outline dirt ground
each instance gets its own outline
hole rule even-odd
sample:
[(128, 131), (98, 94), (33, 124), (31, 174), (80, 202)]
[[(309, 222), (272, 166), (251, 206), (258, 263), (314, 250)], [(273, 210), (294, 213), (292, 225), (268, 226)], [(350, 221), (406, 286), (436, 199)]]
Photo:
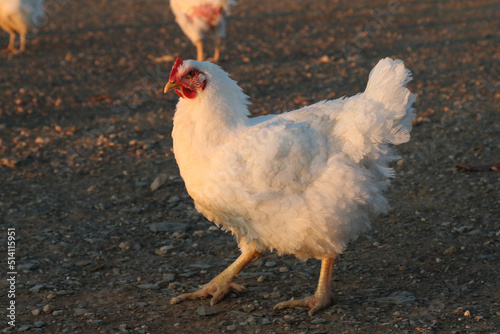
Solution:
[[(207, 282), (239, 255), (232, 235), (221, 232), (197, 213), (183, 186), (172, 152), (171, 128), (177, 96), (162, 94), (174, 57), (193, 58), (196, 50), (175, 23), (167, 0), (46, 0), (48, 15), (42, 27), (28, 39), (27, 52), (18, 56), (0, 54), (0, 166), (1, 272), (8, 276), (7, 228), (15, 229), (17, 274), (14, 299), (8, 297), (10, 285), (5, 278), (0, 282), (1, 315), (15, 299), (15, 327), (9, 327), (7, 313), (1, 317), (3, 332), (80, 333), (500, 333), (499, 239), (500, 235), (500, 174), (494, 171), (466, 172), (457, 170), (455, 163), (491, 163), (500, 161), (500, 3), (496, 0), (389, 1), (385, 0), (325, 0), (239, 1), (229, 20), (221, 64), (251, 97), (253, 115), (278, 113), (318, 101), (352, 95), (364, 89), (369, 71), (382, 56), (402, 59), (415, 77), (409, 88), (418, 95), (417, 119), (410, 142), (400, 147), (402, 158), (395, 166), (397, 176), (387, 194), (391, 207), (388, 214), (373, 218), (373, 231), (352, 243), (336, 262), (333, 281), (334, 305), (310, 318), (304, 308), (273, 312), (274, 304), (292, 297), (300, 298), (315, 292), (320, 262), (312, 259), (302, 262), (293, 257), (267, 253), (244, 270), (236, 282), (246, 285), (247, 291), (230, 294), (211, 310), (208, 299), (169, 305), (170, 298)], [(163, 185), (153, 192), (150, 185), (162, 174)], [(8, 34), (1, 32), (0, 47), (7, 47)]]

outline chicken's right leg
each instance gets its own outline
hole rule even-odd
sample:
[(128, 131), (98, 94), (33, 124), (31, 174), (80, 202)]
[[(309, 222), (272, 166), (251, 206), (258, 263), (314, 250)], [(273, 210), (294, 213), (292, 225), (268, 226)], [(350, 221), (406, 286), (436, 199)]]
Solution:
[(16, 34), (14, 33), (9, 32), (10, 36), (8, 47), (6, 49), (2, 50), (2, 52), (9, 53), (16, 53), (16, 50), (14, 46), (15, 42)]
[(26, 37), (26, 33), (21, 33), (20, 36), (20, 43), (19, 52), (23, 52), (25, 51)]
[(211, 300), (210, 305), (212, 306), (219, 302), (232, 288), (239, 291), (245, 290), (244, 286), (234, 283), (233, 280), (246, 265), (254, 261), (259, 257), (261, 253), (252, 249), (244, 249), (241, 255), (226, 269), (207, 284), (202, 287), (201, 289), (193, 293), (188, 293), (175, 297), (171, 300), (171, 304), (175, 304), (185, 300), (192, 300), (208, 296), (209, 295), (213, 296)]
[(201, 39), (195, 43), (195, 45), (197, 49), (197, 61), (202, 61), (204, 60), (203, 43)]

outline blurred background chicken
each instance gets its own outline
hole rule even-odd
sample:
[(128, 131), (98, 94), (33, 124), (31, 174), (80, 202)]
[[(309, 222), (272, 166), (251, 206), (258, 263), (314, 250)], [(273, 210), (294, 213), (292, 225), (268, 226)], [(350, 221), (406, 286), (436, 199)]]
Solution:
[(171, 8), (175, 16), (177, 22), (183, 31), (197, 48), (197, 61), (204, 61), (203, 40), (207, 32), (213, 32), (215, 39), (215, 49), (213, 58), (209, 60), (215, 62), (219, 61), (221, 41), (226, 35), (225, 26), (225, 17), (229, 14), (230, 6), (235, 4), (233, 0), (170, 0)]
[(256, 259), (264, 250), (276, 250), (281, 254), (293, 254), (302, 259), (313, 257), (323, 261), (316, 293), (312, 297), (280, 303), (274, 309), (300, 306), (309, 307), (311, 315), (331, 304), (331, 276), (335, 257), (343, 251), (348, 242), (355, 239), (370, 227), (370, 215), (386, 211), (388, 204), (382, 193), (388, 186), (387, 179), (395, 176), (388, 164), (399, 158), (390, 146), (407, 142), (410, 138), (415, 97), (405, 86), (411, 79), (411, 74), (400, 60), (382, 59), (371, 72), (365, 92), (351, 97), (321, 102), (287, 113), (248, 118), (247, 97), (236, 83), (218, 66), (209, 62), (185, 61), (177, 58), (164, 91), (175, 90), (180, 97), (174, 118), (173, 139), (174, 153), (188, 192), (194, 200), (196, 207), (206, 218), (236, 235), (242, 254), (232, 265), (197, 292), (185, 294), (172, 299), (172, 303), (212, 295), (212, 306), (232, 289), (243, 290), (233, 280), (246, 265)]
[[(25, 50), (26, 36), (29, 30), (34, 28), (39, 24), (40, 24), (44, 16), (43, 0), (0, 0), (0, 27), (10, 34), (10, 39), (6, 52), (17, 53), (23, 52)], [(15, 49), (16, 34), (20, 35), (20, 42), (19, 49)]]

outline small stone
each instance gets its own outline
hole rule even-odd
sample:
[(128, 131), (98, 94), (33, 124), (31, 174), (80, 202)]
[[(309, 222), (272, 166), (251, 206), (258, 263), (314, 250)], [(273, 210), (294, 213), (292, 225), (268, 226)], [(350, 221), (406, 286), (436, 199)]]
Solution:
[(149, 225), (148, 226), (151, 232), (168, 232), (172, 233), (180, 231), (185, 232), (190, 229), (191, 226), (187, 224), (183, 223), (175, 222), (160, 222), (156, 223), (153, 223)]
[(42, 311), (38, 308), (33, 310), (32, 309), (32, 313), (34, 316), (38, 316), (41, 312)]
[(167, 283), (173, 282), (175, 278), (175, 274), (171, 273), (170, 273), (163, 275), (163, 279), (162, 282), (169, 282)]
[(53, 299), (56, 298), (56, 295), (52, 293), (46, 296), (48, 297), (45, 298), (49, 299)]
[(455, 246), (451, 246), (451, 247), (447, 249), (442, 253), (445, 254), (451, 254), (456, 252), (456, 248)]
[(374, 299), (374, 301), (381, 303), (390, 303), (399, 305), (404, 304), (412, 304), (414, 303), (416, 299), (414, 295), (410, 292), (406, 291), (402, 291), (400, 292), (396, 292), (386, 297)]
[(288, 273), (289, 271), (289, 269), (285, 267), (280, 267), (279, 270), (280, 273)]
[(242, 310), (247, 313), (249, 313), (255, 310), (255, 306), (252, 304), (247, 304), (242, 307)]
[(126, 242), (122, 242), (119, 244), (119, 248), (126, 250), (130, 249), (130, 245)]
[(38, 284), (28, 290), (31, 292), (36, 293), (37, 293), (41, 291), (41, 290), (45, 288), (45, 285), (43, 284)]
[(467, 310), (464, 312), (464, 316), (470, 317), (471, 315), (471, 314), (469, 310)]
[(262, 325), (265, 325), (272, 324), (272, 319), (268, 318), (263, 318), (262, 321)]
[(86, 312), (87, 314), (87, 310), (85, 309), (84, 309), (78, 308), (80, 309), (75, 309), (73, 315), (76, 316), (83, 316)]
[(150, 290), (157, 290), (161, 288), (157, 285), (159, 284), (145, 283), (147, 284), (140, 284), (137, 286), (139, 289)]
[(167, 202), (170, 203), (176, 203), (182, 200), (181, 199), (179, 196), (171, 196), (168, 200)]
[(439, 312), (440, 312), (444, 309), (445, 305), (444, 302), (438, 299), (434, 299), (430, 301), (429, 309), (430, 311)]
[(26, 264), (21, 264), (18, 266), (18, 270), (23, 271), (29, 271), (34, 270), (38, 268), (38, 265), (33, 263), (24, 263)]
[(327, 322), (327, 320), (323, 318), (319, 318), (311, 320), (311, 323), (316, 324), (321, 324)]
[(471, 231), (467, 234), (471, 236), (474, 235), (479, 235), (483, 232), (481, 230), (477, 229)]
[(98, 327), (99, 326), (103, 323), (103, 320), (93, 320), (92, 319), (91, 324)]
[(227, 330), (231, 332), (237, 331), (235, 330), (237, 329), (236, 325), (232, 324), (234, 325), (230, 325), (226, 327)]
[(30, 325), (21, 325), (18, 329), (17, 331), (19, 332), (23, 332), (28, 330), (32, 328), (32, 326)]
[(271, 268), (276, 266), (277, 264), (276, 262), (272, 261), (267, 261), (266, 263), (265, 261), (265, 266), (269, 267)]
[(42, 321), (35, 321), (34, 323), (34, 327), (39, 328), (40, 328), (46, 325), (46, 322)]
[(206, 233), (204, 232), (206, 231), (200, 230), (193, 232), (193, 236), (194, 235), (198, 237), (204, 237), (202, 236)]
[(209, 316), (217, 314), (219, 312), (214, 308), (210, 307), (206, 305), (200, 305), (197, 310), (197, 313), (201, 316)]
[(48, 304), (44, 306), (43, 309), (44, 313), (49, 314), (51, 314), (54, 310), (55, 309), (52, 305)]
[(52, 312), (53, 317), (54, 316), (58, 316), (62, 314), (63, 314), (64, 311), (62, 310), (56, 310)]
[(159, 249), (155, 251), (155, 254), (159, 255), (163, 255), (167, 254), (170, 250), (175, 249), (175, 246), (174, 246), (166, 245), (168, 246), (163, 246)]
[(165, 183), (168, 179), (168, 175), (164, 174), (159, 174), (161, 175), (158, 175), (152, 183), (151, 182), (150, 188), (153, 192), (155, 191), (165, 184)]

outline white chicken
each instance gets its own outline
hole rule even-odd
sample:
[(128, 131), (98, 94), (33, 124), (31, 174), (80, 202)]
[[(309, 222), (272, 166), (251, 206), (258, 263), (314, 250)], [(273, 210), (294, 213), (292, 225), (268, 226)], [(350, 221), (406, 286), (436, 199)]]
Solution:
[[(0, 0), (0, 27), (10, 34), (9, 44), (5, 52), (19, 53), (25, 51), (26, 35), (29, 30), (35, 28), (42, 20), (44, 16), (43, 0)], [(18, 50), (15, 49), (15, 44), (16, 34), (20, 34), (20, 45)]]
[(266, 250), (275, 250), (282, 254), (293, 254), (302, 259), (313, 257), (323, 260), (318, 286), (314, 295), (305, 299), (288, 301), (276, 305), (275, 309), (299, 306), (310, 307), (310, 316), (331, 304), (331, 276), (335, 257), (344, 250), (346, 244), (370, 228), (369, 215), (387, 211), (388, 204), (382, 193), (388, 186), (387, 178), (394, 177), (394, 171), (387, 164), (399, 158), (389, 146), (407, 142), (410, 138), (415, 97), (405, 86), (411, 79), (411, 73), (400, 60), (382, 59), (371, 72), (365, 92), (351, 97), (321, 102), (287, 113), (249, 118), (247, 97), (239, 86), (218, 66), (209, 62), (184, 61), (178, 57), (173, 67), (165, 91), (175, 90), (180, 97), (174, 118), (173, 141), (175, 157), (188, 192), (194, 200), (197, 209), (209, 220), (234, 234), (242, 253), (234, 263), (197, 292), (184, 294), (172, 299), (171, 303), (212, 295), (211, 306), (221, 300), (231, 289), (242, 290), (242, 286), (232, 281), (241, 270)]
[(226, 36), (225, 25), (225, 17), (229, 14), (230, 6), (235, 4), (234, 0), (170, 0), (171, 8), (175, 16), (177, 22), (183, 31), (197, 48), (197, 61), (204, 61), (203, 40), (204, 36), (208, 31), (213, 31), (215, 36), (215, 49), (212, 61), (217, 62), (220, 56), (220, 47), (222, 38)]

